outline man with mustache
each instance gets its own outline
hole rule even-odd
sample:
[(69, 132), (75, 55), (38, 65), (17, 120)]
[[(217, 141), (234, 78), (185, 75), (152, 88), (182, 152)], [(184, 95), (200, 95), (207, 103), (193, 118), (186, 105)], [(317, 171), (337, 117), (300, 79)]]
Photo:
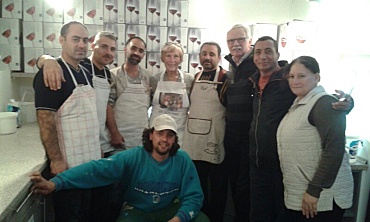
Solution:
[[(249, 197), (249, 139), (248, 135), (253, 115), (252, 103), (253, 99), (252, 94), (253, 86), (249, 79), (255, 71), (256, 73), (257, 68), (253, 61), (252, 48), (251, 43), (252, 41), (250, 29), (240, 24), (236, 24), (227, 32), (227, 43), (230, 54), (224, 57), (229, 63), (229, 72), (227, 94), (226, 121), (224, 144), (225, 148), (225, 163), (229, 176), (232, 197), (235, 209), (235, 221), (249, 221), (250, 198)], [(240, 186), (236, 186), (239, 182)]]
[[(80, 61), (80, 65), (86, 68), (92, 75), (92, 82), (96, 95), (96, 107), (99, 124), (99, 136), (100, 146), (104, 154), (104, 158), (110, 156), (115, 149), (110, 144), (110, 139), (106, 127), (106, 112), (110, 90), (111, 74), (106, 65), (110, 64), (113, 60), (116, 49), (116, 37), (112, 34), (108, 32), (100, 32), (95, 36), (95, 40), (92, 44), (92, 52), (91, 56)], [(110, 216), (109, 212), (108, 205), (113, 187), (106, 187), (96, 188), (92, 189), (92, 197), (91, 201), (93, 208), (91, 212), (91, 218), (97, 221), (105, 220), (109, 221), (108, 217)], [(61, 82), (65, 83), (65, 77), (59, 64), (52, 56), (44, 55), (38, 59), (38, 65), (43, 66), (44, 74), (44, 78), (48, 84), (48, 80), (52, 81), (49, 88), (54, 88), (56, 79), (58, 79), (60, 84)], [(59, 75), (63, 82), (57, 78)]]
[[(48, 159), (51, 175), (54, 176), (66, 170), (74, 167), (91, 160), (96, 160), (101, 158), (102, 153), (99, 141), (99, 126), (98, 117), (96, 109), (96, 96), (95, 91), (92, 87), (92, 77), (90, 72), (79, 63), (86, 57), (88, 42), (88, 32), (86, 27), (80, 22), (73, 21), (63, 25), (60, 32), (59, 42), (62, 46), (62, 54), (57, 60), (58, 64), (62, 69), (65, 82), (62, 83), (60, 90), (54, 91), (44, 85), (43, 77), (44, 73), (43, 69), (39, 70), (34, 79), (35, 99), (35, 103), (41, 138)], [(91, 190), (84, 190), (74, 189), (65, 191), (53, 195), (55, 214), (55, 221), (92, 221), (90, 217), (90, 208)]]
[(203, 204), (202, 211), (209, 217), (212, 222), (222, 222), (223, 220), (227, 196), (228, 180), (227, 174), (225, 168), (224, 158), (225, 154), (223, 141), (225, 133), (225, 126), (226, 102), (224, 99), (227, 86), (227, 78), (226, 71), (222, 67), (218, 65), (221, 59), (221, 48), (216, 42), (206, 42), (200, 47), (199, 60), (204, 70), (195, 75), (195, 78), (190, 96), (191, 104), (189, 108), (189, 112), (185, 126), (183, 149), (189, 154), (195, 165), (200, 179), (203, 192), (205, 197)]

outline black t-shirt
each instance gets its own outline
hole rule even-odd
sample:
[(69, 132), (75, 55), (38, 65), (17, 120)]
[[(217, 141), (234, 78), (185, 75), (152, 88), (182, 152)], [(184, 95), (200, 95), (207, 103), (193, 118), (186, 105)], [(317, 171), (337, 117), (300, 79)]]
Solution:
[[(101, 70), (100, 70), (94, 65), (95, 76), (105, 79), (105, 74), (107, 75), (108, 81), (110, 84), (111, 82), (111, 74), (108, 68), (107, 67), (103, 67), (105, 68)], [(92, 62), (89, 58), (85, 58), (80, 62), (80, 66), (81, 65), (90, 71), (91, 74), (93, 74), (92, 69)], [(105, 73), (104, 73), (104, 70), (105, 70)]]
[[(64, 64), (60, 58), (56, 59), (62, 68), (64, 76), (66, 82), (62, 82), (62, 86), (60, 90), (55, 91), (45, 86), (43, 79), (43, 69), (39, 70), (34, 79), (33, 85), (35, 92), (35, 105), (36, 109), (57, 111), (72, 93), (75, 88), (75, 85), (67, 68)], [(84, 71), (89, 82), (92, 87), (92, 76), (90, 73), (90, 71), (83, 67), (79, 71), (75, 70), (71, 65), (70, 68), (78, 84), (82, 84), (87, 85), (86, 79), (82, 71)]]

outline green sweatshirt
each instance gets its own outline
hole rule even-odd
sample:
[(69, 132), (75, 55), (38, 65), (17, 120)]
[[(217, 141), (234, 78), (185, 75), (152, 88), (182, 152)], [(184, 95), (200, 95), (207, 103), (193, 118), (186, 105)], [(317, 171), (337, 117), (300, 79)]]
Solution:
[(194, 164), (184, 150), (178, 150), (175, 156), (171, 156), (163, 162), (158, 162), (152, 158), (151, 153), (148, 152), (141, 146), (124, 151), (105, 159), (95, 160), (86, 163), (72, 168), (62, 173), (51, 179), (52, 182), (56, 184), (56, 191), (64, 189), (83, 188), (89, 188), (103, 186), (116, 182), (121, 182), (124, 187), (124, 199), (130, 205), (140, 210), (147, 212), (153, 212), (164, 208), (170, 205), (175, 198), (178, 198), (182, 204), (176, 215), (183, 222), (189, 221), (195, 217), (201, 209), (204, 198), (197, 173)]

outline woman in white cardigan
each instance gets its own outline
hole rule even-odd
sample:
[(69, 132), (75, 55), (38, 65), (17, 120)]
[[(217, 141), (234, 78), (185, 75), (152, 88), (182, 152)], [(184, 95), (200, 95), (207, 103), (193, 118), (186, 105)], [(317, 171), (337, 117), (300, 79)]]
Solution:
[(297, 97), (287, 114), (281, 122), (277, 132), (278, 150), (284, 185), (284, 198), (287, 209), (285, 221), (341, 221), (345, 210), (352, 206), (353, 188), (353, 182), (348, 155), (345, 150), (346, 112), (333, 109), (331, 104), (337, 101), (335, 97), (326, 93), (323, 87), (318, 85), (320, 78), (320, 71), (318, 63), (314, 58), (307, 56), (301, 56), (293, 61), (288, 68), (287, 76), (290, 88)]

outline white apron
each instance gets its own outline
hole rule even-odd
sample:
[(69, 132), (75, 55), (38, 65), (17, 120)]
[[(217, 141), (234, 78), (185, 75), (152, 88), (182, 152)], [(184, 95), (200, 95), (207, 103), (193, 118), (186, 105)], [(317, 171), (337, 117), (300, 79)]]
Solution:
[(182, 148), (188, 153), (192, 160), (201, 160), (216, 164), (220, 164), (224, 159), (225, 154), (224, 149), (225, 117), (226, 109), (220, 102), (217, 90), (217, 85), (222, 83), (217, 81), (218, 79), (220, 68), (218, 68), (213, 81), (203, 80), (198, 80), (202, 73), (202, 72), (197, 76), (190, 96), (191, 102), (184, 135), (184, 140)]
[(99, 125), (96, 107), (96, 97), (94, 89), (90, 85), (83, 68), (79, 65), (87, 81), (88, 85), (79, 85), (74, 77), (68, 64), (62, 59), (63, 62), (67, 68), (76, 87), (72, 93), (57, 111), (56, 126), (57, 126), (58, 140), (63, 157), (67, 161), (68, 169), (89, 161), (101, 158), (101, 150), (99, 140)]
[(117, 74), (118, 78), (122, 78), (127, 83), (127, 87), (121, 95), (118, 95), (118, 98), (113, 108), (116, 122), (120, 134), (124, 137), (125, 141), (125, 148), (130, 148), (142, 145), (142, 135), (144, 128), (148, 128), (148, 109), (150, 105), (150, 91), (147, 83), (145, 79), (141, 78), (141, 84), (132, 84), (128, 81), (127, 76), (124, 70), (120, 69)]
[(189, 100), (186, 89), (186, 85), (184, 81), (184, 75), (179, 69), (178, 71), (181, 78), (181, 82), (167, 81), (163, 81), (165, 70), (161, 75), (159, 81), (158, 81), (156, 90), (153, 97), (152, 106), (152, 113), (150, 119), (150, 123), (158, 116), (162, 114), (167, 114), (174, 118), (175, 122), (176, 120), (179, 142), (180, 146), (182, 145), (183, 137), (183, 131), (184, 133), (186, 119), (189, 106)]
[(97, 112), (99, 124), (99, 132), (101, 148), (102, 149), (104, 153), (109, 152), (114, 150), (115, 149), (111, 146), (110, 141), (109, 132), (106, 126), (106, 113), (110, 90), (110, 85), (105, 68), (102, 70), (104, 70), (105, 78), (101, 78), (96, 76), (95, 74), (94, 65), (92, 61), (91, 60), (92, 70), (92, 76), (93, 84), (96, 94), (96, 102)]

